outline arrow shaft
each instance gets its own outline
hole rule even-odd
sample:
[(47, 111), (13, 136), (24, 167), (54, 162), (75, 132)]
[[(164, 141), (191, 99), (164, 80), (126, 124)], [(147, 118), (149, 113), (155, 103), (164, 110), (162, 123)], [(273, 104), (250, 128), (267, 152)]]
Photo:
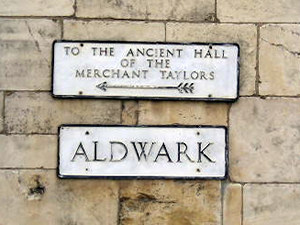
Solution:
[(109, 85), (106, 87), (111, 88), (116, 88), (120, 89), (118, 88), (131, 89), (177, 89), (177, 86), (159, 86), (143, 85), (121, 85), (123, 86), (119, 85)]

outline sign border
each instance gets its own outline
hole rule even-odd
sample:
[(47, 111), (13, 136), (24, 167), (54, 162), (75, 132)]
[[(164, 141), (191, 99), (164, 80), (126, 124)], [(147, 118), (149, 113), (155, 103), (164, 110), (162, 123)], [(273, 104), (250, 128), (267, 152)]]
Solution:
[[(207, 101), (228, 102), (235, 102), (239, 98), (240, 74), (240, 47), (238, 43), (216, 43), (206, 42), (208, 43), (200, 42), (181, 42), (183, 43), (175, 42), (163, 42), (131, 41), (124, 41), (106, 40), (100, 41), (102, 40), (71, 40), (62, 39), (58, 40), (54, 40), (52, 44), (52, 58), (51, 67), (52, 65), (51, 72), (51, 93), (52, 97), (56, 98), (71, 99), (105, 99), (138, 100), (163, 100), (180, 101), (184, 100), (191, 101)], [(181, 45), (217, 45), (221, 46), (232, 45), (238, 47), (237, 64), (237, 85), (236, 98), (229, 99), (223, 98), (213, 98), (205, 97), (201, 98), (179, 97), (154, 97), (132, 96), (103, 96), (87, 95), (83, 96), (77, 95), (55, 95), (54, 92), (54, 47), (56, 43), (65, 43), (63, 42), (78, 43), (98, 43), (133, 44), (157, 44), (170, 45), (174, 44)]]
[[(58, 127), (57, 150), (58, 148), (57, 155), (58, 160), (57, 163), (57, 170), (56, 168), (58, 178), (63, 179), (96, 179), (119, 180), (135, 180), (133, 179), (140, 180), (223, 180), (227, 179), (228, 175), (229, 159), (229, 153), (228, 127), (224, 126), (204, 125), (114, 125), (108, 124), (110, 125), (100, 124), (63, 124)], [(64, 127), (121, 127), (128, 127), (145, 128), (149, 127), (150, 128), (204, 128), (220, 128), (224, 129), (225, 133), (225, 173), (223, 177), (179, 177), (173, 176), (175, 177), (157, 176), (88, 176), (64, 175), (60, 174), (60, 130)]]

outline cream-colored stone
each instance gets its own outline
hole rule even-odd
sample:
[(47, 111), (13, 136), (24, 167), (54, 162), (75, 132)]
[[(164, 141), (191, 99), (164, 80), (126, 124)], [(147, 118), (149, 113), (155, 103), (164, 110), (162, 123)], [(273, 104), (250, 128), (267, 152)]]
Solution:
[(136, 125), (138, 120), (138, 102), (136, 101), (124, 100), (122, 103), (122, 124), (127, 125)]
[(51, 20), (40, 19), (36, 20), (30, 19), (0, 19), (0, 43), (1, 41), (0, 50), (0, 90), (51, 90), (51, 54), (52, 42), (56, 39), (60, 38), (60, 32), (61, 34), (59, 23)]
[(166, 40), (170, 42), (192, 42), (225, 43), (235, 43), (239, 44), (240, 48), (240, 95), (252, 95), (255, 93), (256, 67), (256, 57), (257, 35), (257, 30), (255, 25), (239, 24), (198, 24), (176, 23), (167, 23), (166, 31)]
[(260, 31), (259, 70), (261, 84), (259, 88), (261, 95), (300, 95), (300, 47), (299, 43), (300, 37), (300, 25), (277, 25), (274, 24), (270, 25), (265, 25), (261, 27)]
[(240, 184), (228, 184), (225, 188), (224, 196), (223, 213), (223, 225), (241, 225), (242, 223), (241, 219), (242, 217), (242, 188)]
[(146, 1), (138, 0), (125, 0), (127, 1), (119, 0), (108, 1), (106, 0), (77, 0), (77, 8), (76, 15), (77, 17), (98, 18), (107, 18), (130, 19), (139, 19), (146, 18)]
[(3, 120), (4, 112), (3, 114), (4, 108), (4, 96), (3, 92), (0, 92), (0, 134), (3, 130), (3, 126), (4, 128), (3, 124)]
[(0, 198), (1, 208), (0, 212), (1, 224), (10, 225), (27, 225), (54, 224), (58, 225), (75, 224), (90, 224), (113, 225), (117, 225), (118, 211), (118, 186), (116, 182), (107, 180), (64, 180), (58, 179), (54, 170), (48, 171), (42, 170), (23, 170), (19, 171), (11, 170), (0, 170)]
[(116, 100), (65, 100), (52, 98), (50, 94), (45, 92), (41, 93), (16, 92), (6, 96), (5, 103), (6, 107), (5, 108), (6, 128), (9, 133), (56, 133), (59, 125), (64, 124), (113, 124), (120, 123), (121, 111), (121, 102)]
[(185, 181), (157, 180), (155, 181), (126, 181), (122, 183), (120, 191), (121, 210), (120, 214), (121, 224), (125, 225), (134, 224), (157, 225), (163, 224), (176, 225), (190, 224), (193, 225), (199, 224), (208, 225), (217, 225), (221, 224), (221, 186), (219, 181)]
[(41, 167), (46, 168), (57, 168), (57, 140), (56, 136), (52, 135), (0, 135), (0, 145), (3, 150), (1, 153), (0, 162), (0, 168), (39, 168)]
[(159, 23), (157, 22), (153, 23), (139, 22), (117, 21), (86, 21), (64, 20), (64, 39), (93, 40), (105, 40), (128, 41), (165, 41), (165, 28), (163, 23)]
[(300, 184), (266, 184), (262, 185), (252, 184), (246, 184), (244, 188), (244, 194), (243, 225), (296, 225), (300, 224), (300, 202), (299, 198), (300, 192)]
[(215, 17), (215, 0), (150, 0), (146, 1), (138, 0), (129, 0), (125, 1), (119, 0), (112, 1), (102, 0), (77, 0), (77, 9), (76, 16), (80, 17), (95, 18), (106, 18), (129, 19), (171, 20), (192, 21), (213, 21)]
[(230, 153), (230, 162), (229, 166), (231, 179), (235, 181), (246, 182), (300, 182), (300, 159), (297, 155), (300, 147), (300, 99), (292, 98), (271, 98), (263, 99), (249, 97), (251, 98), (241, 98), (237, 103), (233, 104), (230, 113), (229, 131)]
[(300, 22), (300, 13), (299, 15), (300, 7), (300, 1), (298, 0), (243, 0), (217, 0), (217, 15), (218, 19), (222, 22)]
[(211, 103), (196, 101), (195, 102), (189, 101), (149, 101), (139, 101), (139, 124), (144, 125), (176, 124), (197, 125), (227, 125), (227, 117), (229, 105), (225, 103)]
[(165, 20), (190, 21), (215, 21), (215, 0), (152, 0), (147, 2), (147, 14), (148, 18), (154, 20), (158, 19)]
[(40, 0), (3, 0), (1, 1), (0, 2), (0, 15), (3, 16), (69, 16), (73, 14), (74, 12), (73, 6), (74, 2), (74, 0), (48, 0), (44, 1)]

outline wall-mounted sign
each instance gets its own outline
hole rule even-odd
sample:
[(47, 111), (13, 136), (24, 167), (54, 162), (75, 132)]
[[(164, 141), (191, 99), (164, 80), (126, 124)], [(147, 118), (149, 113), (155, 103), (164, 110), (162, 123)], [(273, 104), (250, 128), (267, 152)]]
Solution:
[(165, 43), (128, 43), (80, 41), (56, 41), (53, 47), (54, 51), (53, 56), (53, 93), (54, 97), (84, 98), (135, 98), (158, 99), (175, 99), (230, 100), (234, 100), (238, 97), (239, 67), (239, 47), (235, 44), (187, 44)]
[(197, 126), (179, 127), (166, 127), (142, 126), (138, 127), (122, 126), (76, 126), (66, 125), (59, 128), (59, 176), (63, 178), (98, 177), (111, 177), (158, 178), (213, 178), (220, 179), (224, 178), (226, 174), (227, 156), (227, 136), (225, 127), (201, 127)]

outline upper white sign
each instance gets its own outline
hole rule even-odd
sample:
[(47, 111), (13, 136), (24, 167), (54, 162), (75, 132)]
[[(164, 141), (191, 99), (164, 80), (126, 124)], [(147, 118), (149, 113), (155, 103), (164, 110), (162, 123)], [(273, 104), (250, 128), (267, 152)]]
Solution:
[(239, 55), (239, 47), (235, 44), (192, 44), (158, 43), (138, 43), (90, 42), (58, 41), (54, 43), (53, 91), (53, 95), (59, 97), (137, 98), (152, 98), (193, 99), (216, 100), (234, 100), (238, 97)]

